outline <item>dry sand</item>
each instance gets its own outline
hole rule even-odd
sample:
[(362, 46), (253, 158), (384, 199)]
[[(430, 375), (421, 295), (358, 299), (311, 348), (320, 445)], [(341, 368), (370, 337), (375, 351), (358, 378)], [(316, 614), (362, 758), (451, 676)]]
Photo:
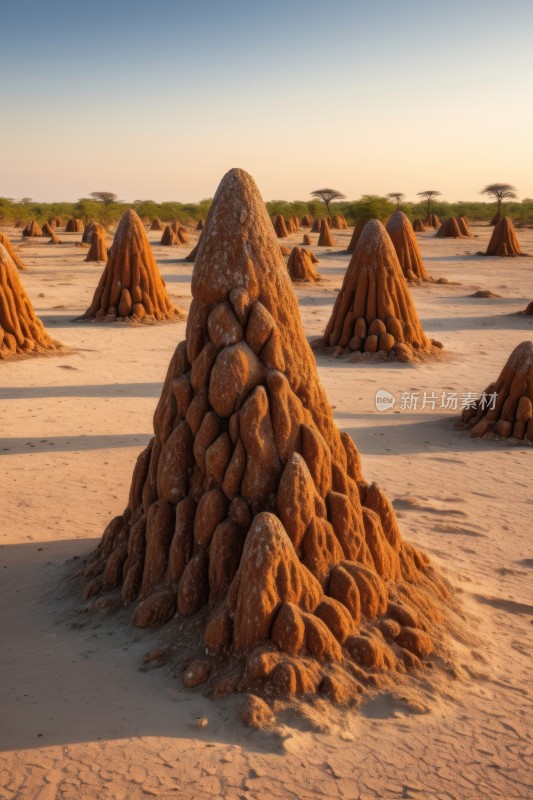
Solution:
[[(395, 502), (404, 536), (429, 553), (454, 585), (468, 619), (473, 644), (458, 655), (458, 671), (440, 691), (424, 688), (368, 699), (357, 712), (338, 712), (328, 727), (293, 715), (266, 734), (243, 728), (237, 717), (238, 697), (211, 703), (198, 691), (185, 690), (167, 667), (144, 668), (142, 656), (160, 641), (161, 634), (131, 628), (128, 613), (85, 615), (69, 581), (78, 560), (93, 548), (111, 517), (124, 511), (135, 458), (152, 433), (151, 418), (174, 345), (185, 336), (185, 323), (135, 328), (125, 325), (70, 324), (88, 306), (103, 265), (84, 263), (86, 250), (74, 246), (80, 235), (59, 233), (63, 246), (48, 246), (45, 240), (21, 240), (19, 232), (5, 228), (29, 269), (21, 277), (38, 313), (53, 336), (72, 348), (70, 355), (0, 364), (0, 510), (0, 637), (0, 799), (5, 800), (137, 800), (141, 798), (412, 798), (423, 800), (531, 797), (531, 657), (533, 629), (531, 448), (472, 439), (452, 427), (458, 411), (399, 410), (400, 392), (480, 392), (498, 375), (514, 346), (533, 337), (533, 318), (512, 315), (533, 300), (533, 258), (500, 259), (474, 256), (486, 247), (492, 228), (474, 226), (475, 240), (438, 240), (429, 232), (417, 235), (429, 274), (462, 283), (455, 286), (428, 284), (411, 288), (425, 331), (445, 345), (445, 358), (420, 364), (354, 364), (318, 357), (319, 370), (340, 427), (352, 434), (362, 454), (366, 478), (377, 479)], [(305, 329), (310, 338), (323, 332), (350, 256), (343, 252), (352, 232), (333, 231), (334, 248), (317, 248), (322, 283), (296, 286)], [(192, 265), (180, 261), (194, 246), (159, 247), (160, 232), (148, 233), (172, 301), (188, 308)], [(394, 411), (376, 412), (374, 397), (377, 389), (387, 389), (398, 398)], [(517, 233), (524, 250), (533, 253), (533, 230)], [(490, 289), (501, 299), (469, 298), (477, 289)], [(282, 241), (290, 246), (301, 242), (303, 231)], [(197, 728), (198, 718), (208, 717), (208, 727)]]

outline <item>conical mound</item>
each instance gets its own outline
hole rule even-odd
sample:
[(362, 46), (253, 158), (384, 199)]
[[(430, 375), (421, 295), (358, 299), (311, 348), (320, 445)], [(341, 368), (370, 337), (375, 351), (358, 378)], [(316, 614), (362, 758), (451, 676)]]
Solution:
[(276, 233), (278, 238), (285, 238), (288, 234), (288, 230), (285, 221), (284, 217), (280, 214), (275, 217), (274, 224), (274, 229)]
[(44, 237), (48, 236), (49, 237), (53, 237), (55, 236), (53, 228), (47, 221), (43, 226), (42, 229), (42, 236)]
[(347, 230), (347, 224), (345, 218), (341, 215), (336, 215), (332, 218), (330, 228), (338, 230)]
[(86, 244), (90, 244), (92, 240), (92, 234), (95, 229), (99, 224), (91, 220), (84, 228), (81, 241)]
[(133, 209), (128, 209), (123, 215), (118, 225), (108, 259), (90, 306), (80, 320), (93, 318), (108, 322), (125, 319), (149, 322), (178, 319), (181, 315), (180, 310), (174, 307), (169, 299), (142, 222)]
[(309, 234), (304, 234), (302, 241), (303, 245), (304, 245), (308, 246), (312, 244)]
[(303, 227), (310, 227), (312, 223), (310, 218), (308, 215), (304, 215), (301, 220), (300, 225)]
[(427, 218), (425, 220), (425, 224), (430, 227), (437, 229), (439, 228), (441, 224), (439, 219), (437, 215), (433, 214), (429, 214)]
[(423, 219), (417, 218), (413, 221), (413, 230), (416, 232), (423, 232), (426, 230), (426, 226), (422, 220)]
[(470, 429), (470, 436), (492, 439), (497, 438), (511, 438), (524, 441), (528, 444), (533, 444), (533, 342), (525, 341), (515, 348), (495, 383), (490, 384), (481, 395), (473, 407), (463, 410), (459, 427)]
[(495, 226), (485, 254), (488, 256), (510, 257), (526, 255), (521, 250), (512, 221), (507, 215), (499, 219)]
[(431, 351), (433, 345), (424, 332), (392, 242), (384, 227), (377, 219), (367, 222), (347, 269), (341, 290), (338, 295), (320, 346), (339, 348), (338, 353), (362, 352), (371, 353), (381, 352), (405, 360), (411, 359), (415, 353), (423, 354)]
[(198, 252), (199, 248), (200, 238), (194, 247), (191, 251), (185, 258), (184, 260), (187, 262), (195, 262)]
[(290, 216), (290, 221), (292, 225), (292, 232), (296, 233), (299, 229), (299, 221), (296, 215), (294, 214)]
[(188, 243), (188, 235), (186, 230), (184, 226), (177, 220), (170, 225), (171, 230), (175, 233), (176, 237), (176, 243), (178, 244), (182, 243), (184, 244)]
[(358, 451), (349, 436), (338, 431), (301, 324), (297, 302), (263, 201), (251, 176), (234, 168), (223, 178), (210, 208), (192, 278), (192, 301), (186, 336), (174, 352), (154, 418), (154, 437), (136, 462), (126, 511), (111, 521), (85, 572), (85, 597), (120, 591), (125, 604), (135, 604), (133, 623), (140, 626), (162, 624), (178, 613), (182, 619), (175, 631), (186, 686), (205, 683), (213, 694), (250, 691), (270, 700), (297, 694), (322, 695), (340, 703), (356, 702), (364, 683), (377, 669), (397, 674), (422, 665), (440, 639), (448, 594), (426, 557), (402, 539), (391, 503), (378, 486), (363, 481)]
[(84, 225), (82, 220), (78, 218), (72, 218), (68, 220), (66, 225), (65, 232), (79, 232), (83, 233), (84, 229)]
[(106, 231), (104, 227), (96, 223), (93, 223), (90, 235), (90, 247), (86, 258), (85, 259), (86, 262), (103, 262), (107, 261), (108, 255), (108, 251), (106, 239)]
[(468, 220), (466, 216), (461, 215), (456, 218), (461, 234), (465, 237), (472, 237), (473, 234), (469, 226)]
[(459, 226), (457, 219), (455, 217), (451, 217), (442, 223), (435, 236), (439, 238), (464, 238)]
[(179, 244), (179, 240), (177, 235), (170, 225), (166, 225), (161, 238), (160, 244), (164, 246), (171, 246)]
[(308, 251), (303, 248), (298, 247), (294, 247), (291, 252), (288, 259), (287, 266), (288, 272), (290, 277), (293, 282), (307, 281), (312, 282), (320, 281), (320, 277), (313, 267), (313, 262)]
[(408, 281), (418, 282), (431, 280), (426, 270), (414, 231), (408, 218), (401, 210), (397, 210), (391, 217), (386, 226), (386, 230), (392, 241), (403, 272)]
[(346, 252), (353, 253), (356, 247), (359, 240), (361, 234), (364, 228), (364, 225), (356, 221), (348, 247)]
[(327, 220), (324, 218), (321, 222), (320, 229), (320, 233), (318, 241), (318, 246), (333, 246), (333, 241)]
[(27, 224), (23, 231), (23, 237), (42, 237), (42, 230), (38, 224), (34, 219), (33, 221)]
[(151, 225), (150, 230), (155, 231), (161, 231), (163, 230), (163, 226), (161, 220), (158, 218), (154, 218), (152, 221)]
[(0, 244), (3, 245), (17, 269), (24, 272), (27, 268), (20, 258), (18, 256), (14, 250), (10, 241), (6, 234), (0, 231)]
[(50, 337), (40, 320), (37, 316), (20, 280), (17, 269), (6, 248), (0, 242), (0, 360), (18, 356), (42, 354), (61, 350), (61, 345)]
[(320, 232), (321, 220), (321, 218), (316, 217), (313, 222), (311, 229), (311, 232), (317, 233)]

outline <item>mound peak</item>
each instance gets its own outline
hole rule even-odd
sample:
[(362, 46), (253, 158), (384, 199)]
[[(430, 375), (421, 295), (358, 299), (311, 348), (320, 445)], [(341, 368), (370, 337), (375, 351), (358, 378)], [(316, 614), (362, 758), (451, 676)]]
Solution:
[(90, 245), (88, 253), (85, 262), (103, 262), (107, 261), (108, 255), (108, 251), (106, 239), (106, 230), (103, 225), (96, 223), (92, 223), (88, 238)]
[(317, 244), (319, 246), (333, 246), (333, 239), (332, 239), (328, 222), (324, 217), (320, 224), (320, 232)]
[(289, 234), (288, 227), (282, 214), (277, 214), (274, 220), (274, 229), (276, 233), (278, 238), (286, 238)]
[(511, 438), (524, 441), (529, 444), (533, 444), (533, 341), (524, 341), (514, 349), (497, 380), (488, 386), (477, 401), (474, 407), (464, 409), (458, 426), (470, 429), (470, 436), (490, 439), (501, 438)]
[(430, 278), (426, 270), (415, 234), (412, 226), (408, 218), (400, 209), (393, 213), (386, 226), (386, 230), (392, 241), (403, 272), (407, 280), (415, 282), (426, 281), (430, 281)]
[(434, 235), (439, 238), (464, 238), (464, 235), (461, 231), (457, 218), (452, 216), (443, 222), (437, 231), (438, 232)]
[(422, 328), (393, 244), (383, 225), (376, 218), (366, 224), (351, 259), (320, 346), (338, 348), (336, 354), (359, 352), (373, 353), (380, 352), (409, 361), (415, 353), (429, 353), (433, 346)]
[(15, 265), (5, 247), (0, 242), (0, 360), (18, 356), (42, 354), (61, 350), (61, 345), (49, 336), (41, 321), (37, 316), (22, 284)]
[(268, 698), (319, 693), (337, 702), (356, 702), (368, 671), (383, 670), (396, 673), (422, 666), (441, 635), (436, 627), (449, 595), (424, 556), (402, 540), (392, 505), (377, 485), (364, 482), (357, 450), (350, 437), (338, 431), (301, 324), (296, 298), (265, 205), (250, 174), (235, 168), (225, 175), (211, 204), (192, 277), (192, 301), (185, 340), (175, 349), (154, 417), (154, 437), (136, 461), (126, 512), (110, 522), (85, 572), (85, 597), (120, 591), (125, 603), (135, 604), (133, 623), (143, 626), (165, 623), (177, 612), (185, 620), (176, 634), (187, 653), (182, 664), (186, 686), (206, 683), (214, 695), (247, 690)]
[(180, 318), (181, 312), (172, 305), (167, 295), (165, 285), (152, 252), (144, 227), (136, 212), (132, 209), (126, 209), (117, 228), (107, 262), (90, 306), (80, 320), (91, 318), (111, 322), (120, 319), (130, 319), (134, 321), (155, 321), (174, 320)]
[(3, 245), (11, 259), (19, 271), (24, 271), (27, 269), (25, 265), (15, 252), (9, 239), (7, 235), (0, 231), (0, 244)]

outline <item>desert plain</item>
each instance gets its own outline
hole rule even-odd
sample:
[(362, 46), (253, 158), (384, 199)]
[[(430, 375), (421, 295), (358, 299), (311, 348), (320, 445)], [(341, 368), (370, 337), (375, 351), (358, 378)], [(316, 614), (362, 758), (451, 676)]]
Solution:
[[(426, 333), (443, 344), (442, 356), (413, 364), (351, 362), (317, 354), (318, 371), (340, 429), (351, 434), (360, 451), (367, 480), (377, 480), (394, 503), (404, 538), (426, 552), (452, 585), (461, 610), (465, 634), (446, 682), (426, 681), (423, 676), (386, 693), (368, 693), (356, 710), (333, 709), (328, 717), (287, 713), (268, 731), (249, 730), (240, 723), (237, 696), (210, 700), (199, 689), (185, 689), (168, 665), (145, 664), (142, 657), (164, 640), (164, 632), (132, 629), (128, 612), (86, 614), (72, 575), (93, 549), (110, 519), (124, 510), (135, 460), (152, 435), (152, 418), (172, 352), (185, 335), (185, 320), (159, 325), (72, 323), (88, 307), (104, 264), (86, 263), (79, 235), (59, 232), (63, 245), (50, 247), (44, 239), (22, 239), (18, 229), (2, 228), (29, 269), (20, 276), (37, 312), (51, 334), (66, 346), (65, 354), (0, 363), (0, 546), (0, 629), (3, 635), (0, 668), (0, 797), (4, 800), (139, 800), (143, 798), (354, 798), (415, 798), (422, 800), (532, 797), (531, 660), (533, 634), (531, 449), (524, 445), (473, 438), (455, 428), (463, 395), (481, 392), (496, 379), (516, 344), (533, 338), (533, 317), (518, 315), (533, 298), (533, 229), (517, 230), (524, 258), (486, 258), (476, 253), (485, 250), (493, 228), (472, 223), (472, 239), (436, 239), (432, 230), (417, 234), (427, 270), (433, 278), (447, 278), (451, 283), (411, 285), (411, 293)], [(294, 285), (307, 338), (323, 334), (348, 263), (349, 231), (332, 231), (334, 247), (315, 247), (320, 283)], [(147, 231), (171, 300), (187, 311), (193, 265), (183, 260), (194, 244), (160, 247), (160, 233)], [(397, 402), (389, 411), (377, 411), (375, 397), (380, 388), (392, 394)], [(440, 407), (442, 393), (458, 396), (458, 410)], [(418, 408), (405, 408), (405, 396), (418, 394)], [(291, 246), (301, 243), (302, 230), (282, 242)], [(477, 290), (490, 290), (497, 298), (472, 298)]]

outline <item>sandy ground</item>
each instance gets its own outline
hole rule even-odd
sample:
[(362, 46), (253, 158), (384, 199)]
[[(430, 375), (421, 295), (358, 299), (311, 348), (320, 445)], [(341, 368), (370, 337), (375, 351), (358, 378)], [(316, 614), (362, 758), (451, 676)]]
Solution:
[[(20, 230), (6, 229), (29, 268), (21, 277), (39, 314), (54, 336), (73, 349), (69, 355), (0, 364), (0, 545), (0, 709), (0, 798), (36, 800), (174, 798), (413, 798), (423, 800), (532, 797), (531, 677), (533, 544), (531, 540), (533, 450), (472, 439), (451, 427), (457, 413), (439, 408), (441, 392), (481, 392), (498, 374), (514, 346), (533, 335), (533, 319), (513, 315), (533, 299), (533, 258), (485, 259), (474, 254), (486, 246), (491, 229), (476, 226), (474, 240), (437, 240), (429, 232), (418, 236), (429, 273), (462, 283), (456, 286), (426, 285), (412, 288), (415, 302), (427, 332), (445, 344), (445, 358), (416, 365), (356, 365), (320, 357), (317, 364), (340, 427), (350, 432), (362, 453), (366, 477), (378, 480), (394, 500), (405, 537), (429, 553), (457, 589), (474, 642), (473, 653), (444, 692), (428, 693), (424, 704), (389, 697), (371, 698), (356, 712), (338, 714), (338, 722), (323, 729), (303, 719), (287, 718), (271, 733), (249, 731), (238, 722), (235, 697), (211, 703), (197, 691), (184, 690), (167, 668), (143, 669), (142, 656), (159, 641), (159, 634), (131, 629), (126, 611), (112, 617), (80, 614), (67, 580), (78, 560), (92, 549), (110, 518), (124, 509), (135, 458), (152, 433), (151, 418), (172, 351), (185, 332), (185, 323), (138, 328), (70, 323), (88, 305), (103, 265), (84, 263), (85, 251), (73, 245), (81, 236), (59, 233), (65, 244), (56, 248), (38, 240), (21, 241)], [(351, 232), (335, 233), (335, 248), (317, 248), (323, 284), (296, 288), (305, 329), (310, 337), (322, 333), (349, 258), (343, 251)], [(192, 266), (179, 260), (193, 247), (165, 248), (157, 245), (160, 234), (149, 234), (170, 294), (181, 307), (188, 308)], [(401, 392), (437, 393), (437, 408), (401, 410)], [(375, 390), (386, 389), (398, 399), (394, 410), (376, 412)], [(473, 299), (468, 296), (481, 287), (502, 295), (501, 299)], [(533, 231), (518, 232), (523, 248), (533, 254)], [(196, 717), (208, 717), (208, 728), (198, 729)], [(288, 237), (291, 244), (301, 241), (301, 234)]]

